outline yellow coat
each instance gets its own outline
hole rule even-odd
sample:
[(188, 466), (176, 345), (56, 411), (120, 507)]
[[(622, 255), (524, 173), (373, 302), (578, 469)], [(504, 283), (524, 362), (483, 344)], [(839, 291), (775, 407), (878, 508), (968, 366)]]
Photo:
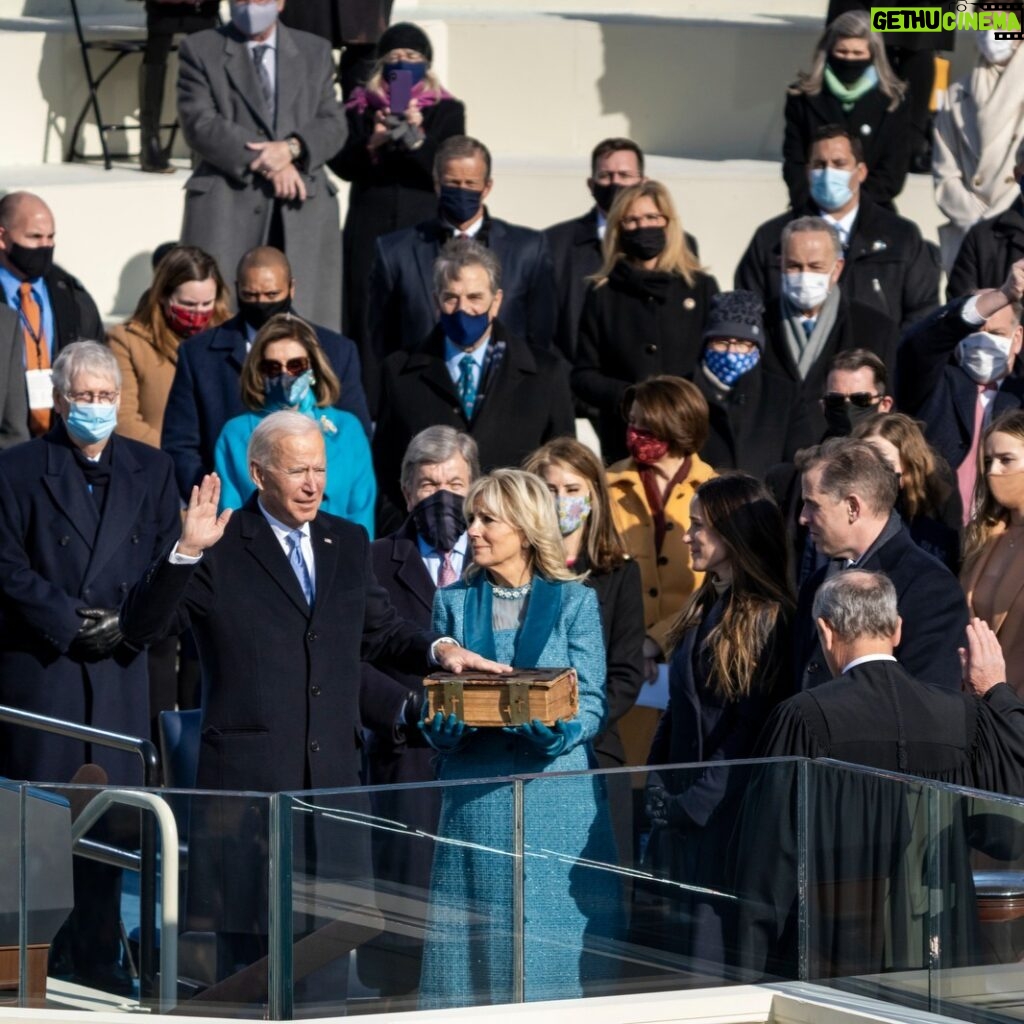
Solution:
[(155, 447), (160, 447), (163, 418), (176, 367), (176, 360), (169, 359), (155, 349), (150, 331), (137, 322), (131, 321), (108, 330), (107, 341), (120, 366), (122, 375), (121, 400), (116, 431), (120, 435), (134, 439)]
[(665, 650), (665, 638), (688, 597), (703, 582), (703, 573), (694, 572), (691, 567), (689, 549), (682, 539), (689, 526), (690, 503), (700, 484), (718, 474), (697, 456), (692, 455), (689, 475), (672, 490), (665, 507), (667, 528), (660, 556), (656, 553), (654, 523), (637, 464), (631, 458), (612, 465), (607, 472), (613, 519), (630, 555), (639, 564), (642, 579), (645, 623), (648, 634)]

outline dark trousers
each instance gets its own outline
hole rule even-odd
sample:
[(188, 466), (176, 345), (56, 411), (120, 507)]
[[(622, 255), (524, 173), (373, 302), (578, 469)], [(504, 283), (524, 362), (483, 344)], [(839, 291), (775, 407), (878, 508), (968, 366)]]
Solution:
[(930, 101), (934, 83), (934, 69), (935, 51), (930, 49), (907, 49), (900, 47), (887, 47), (887, 54), (896, 72), (908, 85), (907, 100), (913, 135), (912, 150), (916, 153), (930, 146)]

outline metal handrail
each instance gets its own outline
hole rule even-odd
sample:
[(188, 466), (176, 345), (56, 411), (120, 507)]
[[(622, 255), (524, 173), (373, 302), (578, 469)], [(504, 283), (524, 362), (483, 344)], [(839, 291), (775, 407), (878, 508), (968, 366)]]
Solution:
[(72, 841), (77, 844), (111, 806), (128, 806), (153, 812), (159, 826), (162, 853), (161, 892), (162, 899), (161, 912), (160, 976), (159, 1011), (166, 1014), (175, 1006), (177, 999), (178, 909), (178, 884), (179, 862), (178, 833), (173, 813), (164, 799), (152, 793), (128, 790), (103, 789), (81, 811), (72, 828)]
[[(73, 739), (95, 743), (99, 746), (138, 754), (143, 764), (143, 785), (147, 788), (157, 788), (160, 784), (160, 760), (156, 745), (150, 739), (131, 736), (50, 717), (10, 706), (0, 705), (0, 722), (5, 722)], [(139, 977), (140, 995), (149, 995), (152, 990), (153, 972), (156, 947), (156, 861), (151, 820), (147, 818), (143, 823), (141, 840)]]

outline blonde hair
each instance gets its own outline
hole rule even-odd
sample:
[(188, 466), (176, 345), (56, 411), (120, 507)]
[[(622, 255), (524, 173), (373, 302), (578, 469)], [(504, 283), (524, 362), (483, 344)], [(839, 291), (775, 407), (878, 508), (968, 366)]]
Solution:
[(817, 45), (809, 72), (798, 72), (797, 82), (787, 90), (792, 95), (818, 95), (822, 89), (827, 58), (839, 39), (855, 38), (867, 42), (872, 62), (878, 77), (877, 89), (889, 99), (888, 111), (894, 111), (903, 99), (906, 91), (906, 86), (894, 72), (885, 53), (883, 34), (872, 31), (869, 15), (864, 11), (857, 10), (844, 13), (833, 20), (826, 28)]
[(978, 556), (995, 533), (1009, 525), (1011, 513), (996, 500), (988, 486), (985, 468), (985, 444), (994, 433), (1000, 432), (1024, 443), (1024, 410), (1013, 410), (994, 419), (985, 430), (978, 448), (977, 477), (973, 497), (971, 518), (966, 528), (964, 546), (964, 571), (968, 568), (970, 562)]
[(650, 198), (667, 221), (665, 229), (666, 242), (664, 248), (657, 258), (655, 267), (657, 271), (678, 273), (690, 287), (695, 283), (696, 274), (705, 270), (687, 244), (682, 225), (668, 188), (660, 182), (649, 180), (620, 190), (609, 212), (603, 244), (603, 262), (599, 271), (589, 279), (599, 287), (604, 285), (616, 263), (626, 256), (620, 249), (621, 222), (634, 202), (642, 197)]
[[(566, 568), (564, 548), (554, 503), (545, 484), (535, 474), (513, 469), (498, 469), (476, 480), (465, 497), (464, 509), (467, 520), (478, 506), (520, 533), (527, 545), (527, 561), (533, 571), (549, 580), (558, 581), (578, 580), (583, 578)], [(470, 578), (482, 568), (474, 563), (465, 570), (466, 579)]]

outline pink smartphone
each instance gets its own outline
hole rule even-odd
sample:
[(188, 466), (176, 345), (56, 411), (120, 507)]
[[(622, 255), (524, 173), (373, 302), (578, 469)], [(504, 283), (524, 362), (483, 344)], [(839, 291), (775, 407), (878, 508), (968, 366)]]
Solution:
[(388, 76), (389, 86), (389, 106), (392, 113), (397, 114), (404, 114), (408, 108), (411, 97), (412, 85), (412, 72), (404, 69), (398, 69), (390, 72)]

